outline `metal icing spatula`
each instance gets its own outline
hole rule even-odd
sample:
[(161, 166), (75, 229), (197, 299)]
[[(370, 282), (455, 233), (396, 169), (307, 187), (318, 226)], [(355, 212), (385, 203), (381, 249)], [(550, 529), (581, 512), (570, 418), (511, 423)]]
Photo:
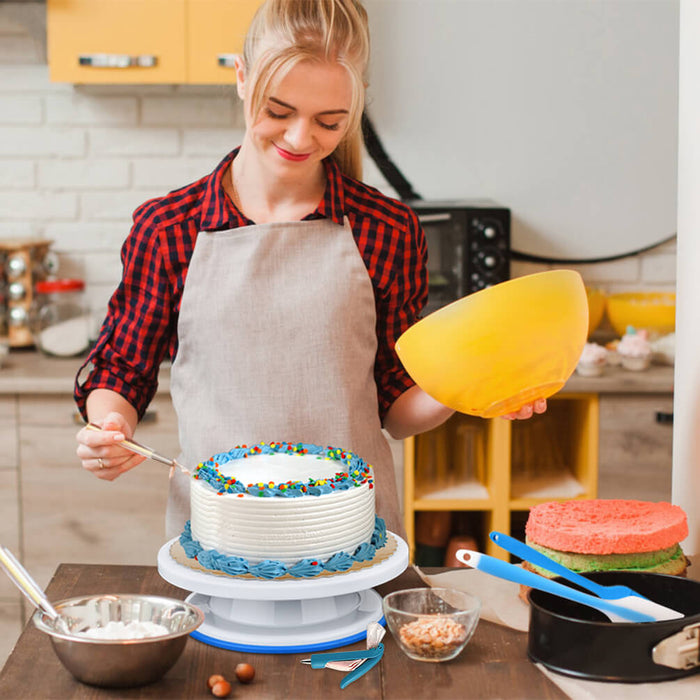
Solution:
[[(176, 460), (162, 455), (151, 448), (129, 439), (126, 439), (115, 443), (135, 453), (146, 457), (153, 460), (167, 465), (171, 467), (171, 474), (176, 467), (186, 474), (191, 475), (190, 471)], [(97, 431), (103, 431), (101, 427), (93, 423), (87, 423), (85, 427), (90, 430)]]
[(0, 569), (4, 570), (23, 595), (37, 608), (50, 619), (55, 629), (59, 632), (67, 634), (74, 632), (71, 628), (76, 621), (69, 617), (59, 613), (47, 598), (45, 593), (8, 548), (0, 545)]

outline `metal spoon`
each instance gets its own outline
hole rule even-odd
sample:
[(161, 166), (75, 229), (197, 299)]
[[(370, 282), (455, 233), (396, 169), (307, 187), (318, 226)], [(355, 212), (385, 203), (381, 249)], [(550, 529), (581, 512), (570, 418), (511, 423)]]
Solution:
[[(153, 460), (167, 465), (171, 467), (171, 476), (173, 468), (177, 468), (187, 475), (191, 475), (190, 471), (176, 460), (162, 455), (151, 448), (130, 439), (126, 439), (115, 443), (134, 453), (141, 455)], [(99, 432), (103, 430), (100, 426), (90, 422), (85, 425), (87, 429)]]
[(50, 619), (54, 627), (60, 627), (60, 632), (71, 633), (70, 619), (60, 614), (50, 602), (43, 591), (22, 565), (6, 547), (0, 544), (0, 563), (3, 569), (20, 591), (30, 602)]

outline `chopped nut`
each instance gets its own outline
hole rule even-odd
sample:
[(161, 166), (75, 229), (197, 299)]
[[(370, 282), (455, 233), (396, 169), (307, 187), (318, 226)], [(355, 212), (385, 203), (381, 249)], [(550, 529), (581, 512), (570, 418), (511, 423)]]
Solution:
[(451, 655), (456, 648), (463, 644), (466, 638), (466, 630), (465, 626), (448, 617), (423, 617), (401, 626), (399, 633), (400, 640), (414, 655), (429, 658), (439, 658)]

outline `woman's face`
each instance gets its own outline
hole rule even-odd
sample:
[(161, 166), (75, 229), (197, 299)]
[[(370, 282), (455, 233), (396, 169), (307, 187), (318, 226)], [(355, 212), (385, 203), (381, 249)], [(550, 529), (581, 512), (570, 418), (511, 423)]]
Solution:
[[(316, 173), (320, 161), (332, 153), (346, 133), (352, 101), (352, 80), (347, 70), (337, 63), (304, 61), (297, 64), (272, 90), (265, 100), (258, 116), (251, 123), (247, 123), (247, 138), (267, 168), (279, 176), (303, 177), (304, 173)], [(239, 90), (245, 96), (245, 83), (241, 84), (239, 78)]]

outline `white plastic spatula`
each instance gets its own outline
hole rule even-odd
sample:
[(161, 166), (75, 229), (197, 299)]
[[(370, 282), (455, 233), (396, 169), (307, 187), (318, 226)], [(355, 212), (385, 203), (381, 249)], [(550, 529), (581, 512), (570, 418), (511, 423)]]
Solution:
[(638, 596), (630, 596), (612, 601), (587, 594), (534, 573), (515, 565), (478, 552), (463, 549), (456, 552), (457, 559), (469, 567), (475, 568), (500, 578), (537, 589), (597, 609), (614, 622), (649, 622), (682, 618), (684, 614)]

